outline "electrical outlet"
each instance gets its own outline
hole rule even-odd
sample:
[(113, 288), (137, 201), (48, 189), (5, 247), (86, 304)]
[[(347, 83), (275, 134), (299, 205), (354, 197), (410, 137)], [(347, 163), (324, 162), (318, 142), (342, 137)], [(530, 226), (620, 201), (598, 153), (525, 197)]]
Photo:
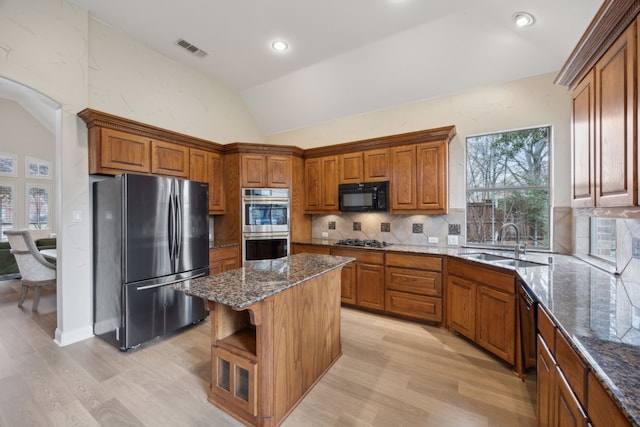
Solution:
[(448, 244), (451, 245), (458, 245), (459, 243), (458, 236), (456, 235), (448, 235)]
[(329, 233), (327, 232), (322, 232), (322, 237), (328, 237), (329, 235)]
[(429, 236), (428, 238), (428, 242), (431, 243), (438, 243), (438, 237)]

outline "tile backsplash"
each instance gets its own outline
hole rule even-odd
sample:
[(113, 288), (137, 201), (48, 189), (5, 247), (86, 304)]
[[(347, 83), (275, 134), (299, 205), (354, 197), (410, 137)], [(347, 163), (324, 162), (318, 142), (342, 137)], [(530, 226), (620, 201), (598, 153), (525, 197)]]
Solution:
[[(313, 215), (312, 235), (314, 238), (345, 239), (374, 239), (391, 243), (398, 243), (418, 245), (435, 245), (429, 242), (429, 238), (437, 238), (438, 245), (447, 245), (448, 235), (458, 236), (459, 245), (463, 245), (466, 240), (465, 209), (450, 209), (447, 215), (394, 215), (387, 213), (346, 213), (339, 215)], [(571, 254), (573, 249), (572, 239), (573, 223), (571, 208), (567, 207), (555, 207), (553, 211), (553, 252)], [(328, 237), (323, 237), (323, 233), (328, 233)]]

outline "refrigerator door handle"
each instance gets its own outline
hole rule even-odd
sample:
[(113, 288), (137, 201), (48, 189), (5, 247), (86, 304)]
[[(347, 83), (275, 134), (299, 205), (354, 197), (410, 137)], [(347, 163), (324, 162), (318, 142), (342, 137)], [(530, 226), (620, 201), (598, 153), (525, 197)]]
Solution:
[[(175, 255), (176, 263), (177, 264), (181, 256), (183, 227), (184, 226), (183, 221), (182, 202), (180, 194), (175, 194), (175, 214), (176, 218), (175, 237)], [(176, 270), (177, 270), (178, 266), (176, 264)]]
[(200, 277), (206, 276), (204, 272), (199, 274), (195, 275), (188, 278), (183, 278), (167, 282), (144, 286), (136, 287), (136, 291), (148, 290), (149, 289), (157, 288), (173, 284), (182, 282)]
[(171, 263), (173, 266), (174, 252), (174, 238), (175, 226), (174, 219), (175, 221), (174, 212), (174, 208), (173, 197), (171, 196), (169, 197), (168, 216), (168, 237), (169, 255)]

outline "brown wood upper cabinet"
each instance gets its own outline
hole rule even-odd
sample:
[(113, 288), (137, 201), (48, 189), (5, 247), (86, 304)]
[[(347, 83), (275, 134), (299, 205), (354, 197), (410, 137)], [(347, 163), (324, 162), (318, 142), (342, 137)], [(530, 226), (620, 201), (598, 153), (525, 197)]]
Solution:
[(391, 149), (392, 166), (391, 193), (391, 210), (400, 213), (413, 213), (410, 211), (418, 211), (422, 213), (443, 214), (448, 212), (448, 141), (444, 140), (406, 146), (395, 147)]
[(137, 135), (117, 130), (105, 128), (93, 132), (95, 144), (90, 144), (89, 167), (89, 174), (111, 174), (115, 175), (124, 171), (144, 173), (150, 173), (151, 169), (151, 138)]
[(579, 208), (601, 207), (608, 208), (634, 207), (639, 205), (639, 193), (638, 144), (637, 140), (638, 116), (638, 21), (637, 15), (640, 10), (636, 3), (630, 2), (614, 6), (612, 0), (606, 0), (596, 17), (556, 79), (556, 83), (571, 87), (573, 106), (572, 129), (572, 207)]
[(339, 161), (338, 156), (327, 156), (323, 157), (306, 159), (304, 163), (305, 209), (305, 213), (326, 213), (326, 211), (332, 211), (337, 212), (339, 208), (338, 195), (338, 179)]
[(291, 183), (291, 160), (290, 156), (278, 155), (250, 154), (242, 154), (241, 157), (241, 183), (242, 187), (251, 188), (273, 187), (286, 188), (290, 187)]
[(189, 178), (189, 148), (176, 144), (163, 141), (152, 140), (151, 153), (151, 173), (178, 177), (183, 178)]
[(205, 182), (209, 183), (209, 214), (222, 214), (225, 210), (225, 199), (223, 183), (223, 160), (222, 155), (201, 150), (195, 149), (190, 149), (190, 158), (189, 162), (190, 168), (189, 179), (196, 181)]
[(390, 149), (375, 149), (362, 152), (346, 153), (339, 156), (340, 183), (355, 183), (366, 182), (389, 181), (391, 174)]

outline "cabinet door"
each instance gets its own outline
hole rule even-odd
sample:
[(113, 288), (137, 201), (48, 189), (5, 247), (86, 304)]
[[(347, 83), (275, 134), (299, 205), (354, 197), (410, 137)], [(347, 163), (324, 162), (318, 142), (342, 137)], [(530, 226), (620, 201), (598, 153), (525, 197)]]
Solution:
[(416, 209), (416, 146), (401, 146), (392, 149), (392, 169), (391, 192), (391, 209), (395, 210), (408, 209)]
[(590, 72), (572, 92), (573, 113), (572, 118), (572, 168), (573, 172), (572, 193), (572, 207), (595, 207), (595, 186), (594, 182), (595, 174), (595, 84), (594, 72)]
[(384, 310), (385, 305), (384, 284), (384, 267), (379, 265), (366, 264), (362, 263), (356, 263), (357, 305), (364, 307), (375, 309)]
[(595, 66), (596, 92), (596, 205), (608, 207), (637, 205), (638, 197), (634, 182), (637, 178), (637, 171), (634, 166), (638, 163), (634, 149), (635, 135), (635, 104), (637, 96), (635, 68), (637, 56), (636, 47), (636, 26), (635, 21), (613, 44)]
[(592, 372), (588, 372), (588, 386), (587, 399), (588, 403), (587, 412), (592, 423), (593, 427), (630, 427), (631, 425), (618, 406), (613, 401), (607, 392), (596, 378)]
[(439, 141), (420, 144), (416, 147), (417, 165), (417, 174), (416, 178), (417, 190), (417, 209), (425, 210), (431, 213), (446, 214), (448, 209), (448, 145), (447, 141)]
[(357, 304), (356, 289), (356, 268), (354, 263), (350, 263), (343, 266), (341, 274), (341, 302), (349, 304)]
[(556, 384), (554, 406), (555, 421), (554, 424), (555, 427), (585, 427), (588, 421), (583, 409), (566, 381), (559, 366), (556, 366)]
[(387, 181), (391, 179), (391, 157), (389, 149), (377, 149), (373, 150), (368, 150), (363, 153), (364, 157), (364, 181), (366, 182)]
[(223, 173), (224, 175), (223, 162), (223, 156), (217, 153), (208, 153), (207, 160), (207, 168), (209, 187), (209, 213), (220, 214), (225, 212), (225, 199)]
[(449, 275), (447, 281), (447, 325), (461, 334), (475, 341), (476, 321), (476, 306), (475, 302), (476, 286), (473, 282), (454, 276)]
[(544, 340), (538, 334), (537, 341), (537, 413), (538, 427), (553, 427), (554, 417), (555, 381), (556, 367), (554, 359)]
[(476, 296), (477, 300), (476, 313), (476, 342), (480, 345), (498, 356), (512, 365), (515, 363), (515, 331), (516, 327), (515, 316), (515, 295), (499, 291), (495, 289), (484, 286), (478, 286)]
[(270, 187), (289, 188), (291, 184), (291, 158), (288, 156), (274, 156), (267, 156), (267, 186)]
[[(190, 169), (189, 178), (190, 180), (209, 183), (209, 179), (207, 165), (207, 158), (209, 153), (203, 150), (190, 149), (189, 168)], [(209, 192), (212, 190), (209, 188)]]
[(305, 210), (310, 211), (316, 211), (321, 209), (321, 197), (322, 193), (321, 182), (321, 158), (305, 159), (304, 168), (305, 203)]
[(337, 156), (328, 156), (322, 158), (322, 182), (321, 186), (322, 202), (322, 208), (325, 210), (339, 210), (338, 191), (338, 160)]
[(340, 167), (340, 183), (358, 183), (363, 182), (363, 156), (361, 152), (351, 153), (339, 155)]
[(259, 188), (267, 187), (267, 159), (266, 155), (254, 154), (241, 154), (242, 183), (242, 187), (253, 188), (251, 187)]
[(150, 138), (131, 134), (124, 132), (105, 128), (101, 128), (100, 133), (101, 140), (100, 147), (99, 160), (98, 164), (91, 168), (90, 173), (105, 173), (104, 169), (110, 169), (109, 173), (115, 174), (126, 171), (133, 172), (149, 173), (151, 170), (150, 158), (151, 148), (151, 142)]
[(169, 175), (188, 179), (190, 170), (189, 165), (189, 149), (183, 146), (162, 141), (152, 140), (151, 155), (151, 173), (156, 174)]

